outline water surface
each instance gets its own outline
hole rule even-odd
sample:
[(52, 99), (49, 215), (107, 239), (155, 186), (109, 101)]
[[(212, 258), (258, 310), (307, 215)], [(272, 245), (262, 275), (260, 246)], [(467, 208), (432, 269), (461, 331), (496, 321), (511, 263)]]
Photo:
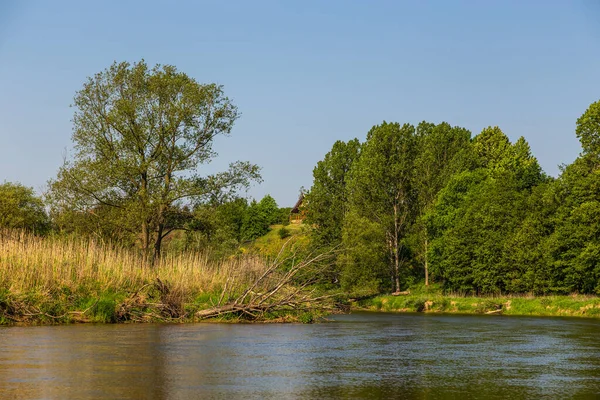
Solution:
[(0, 399), (94, 399), (98, 398), (175, 399), (212, 398), (243, 399), (284, 398), (428, 398), (600, 398), (600, 321), (591, 319), (365, 313), (333, 317), (334, 322), (314, 325), (289, 324), (243, 325), (219, 324), (154, 325), (82, 325), (43, 327), (0, 327)]

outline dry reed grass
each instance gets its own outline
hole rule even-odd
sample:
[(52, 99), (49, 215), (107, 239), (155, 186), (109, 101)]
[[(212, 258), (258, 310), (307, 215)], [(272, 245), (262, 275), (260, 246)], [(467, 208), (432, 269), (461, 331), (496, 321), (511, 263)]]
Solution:
[(136, 251), (109, 244), (103, 244), (91, 239), (85, 239), (54, 237), (40, 238), (25, 232), (3, 231), (0, 235), (0, 288), (13, 293), (24, 293), (30, 291), (47, 291), (62, 287), (74, 289), (83, 286), (91, 286), (99, 290), (135, 291), (143, 285), (158, 279), (169, 284), (179, 292), (192, 293), (214, 292), (221, 290), (225, 283), (234, 281), (240, 285), (251, 282), (267, 267), (263, 259), (255, 256), (234, 257), (217, 262), (211, 262), (206, 254), (195, 253), (167, 255), (150, 267), (144, 261), (143, 257)]

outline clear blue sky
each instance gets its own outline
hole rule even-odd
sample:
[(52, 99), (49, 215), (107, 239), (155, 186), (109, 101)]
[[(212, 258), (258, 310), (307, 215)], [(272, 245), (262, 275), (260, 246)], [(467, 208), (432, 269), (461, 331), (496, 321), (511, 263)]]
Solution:
[(370, 127), (384, 120), (417, 124), (421, 120), (464, 126), (476, 134), (487, 125), (498, 125), (513, 140), (524, 135), (547, 173), (557, 176), (559, 164), (572, 162), (581, 150), (574, 134), (575, 121), (591, 103), (600, 98), (600, 1), (348, 1), (194, 1), (184, 2), (122, 1), (0, 1), (0, 181), (19, 181), (42, 192), (47, 180), (54, 176), (71, 141), (72, 97), (87, 77), (109, 66), (115, 60), (171, 64), (202, 82), (220, 82), (243, 114), (230, 136), (215, 143), (220, 156), (205, 170), (214, 172), (234, 160), (249, 160), (262, 166), (264, 182), (250, 189), (249, 196), (260, 197), (270, 192), (282, 207), (294, 205), (300, 186), (311, 187), (313, 168), (337, 139), (364, 138)]

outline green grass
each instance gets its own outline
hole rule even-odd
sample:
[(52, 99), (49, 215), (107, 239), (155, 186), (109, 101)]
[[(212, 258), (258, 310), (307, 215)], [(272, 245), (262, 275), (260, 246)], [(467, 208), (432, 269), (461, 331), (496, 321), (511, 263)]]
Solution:
[(402, 296), (381, 295), (376, 297), (355, 302), (352, 308), (357, 309), (390, 312), (420, 312), (441, 313), (474, 314), (498, 313), (506, 315), (600, 317), (600, 297), (579, 295), (561, 296), (499, 296), (481, 297), (450, 295), (443, 295), (439, 289), (423, 290), (417, 288), (408, 295)]
[(289, 224), (284, 227), (290, 232), (290, 236), (282, 239), (279, 234), (279, 230), (284, 226), (280, 224), (270, 226), (269, 232), (263, 236), (256, 239), (252, 242), (242, 247), (242, 252), (247, 253), (259, 254), (268, 257), (276, 257), (283, 245), (287, 243), (287, 247), (290, 251), (294, 247), (305, 247), (308, 243), (309, 239), (306, 233), (307, 227), (302, 224)]

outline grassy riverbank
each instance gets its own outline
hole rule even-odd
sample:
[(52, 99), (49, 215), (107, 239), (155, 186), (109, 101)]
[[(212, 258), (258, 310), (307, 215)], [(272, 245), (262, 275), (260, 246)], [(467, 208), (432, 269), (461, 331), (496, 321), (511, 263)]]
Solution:
[[(106, 323), (129, 322), (190, 322), (205, 319), (204, 312), (226, 304), (265, 304), (278, 301), (285, 306), (267, 310), (256, 308), (246, 309), (227, 314), (213, 313), (210, 318), (217, 317), (219, 321), (236, 321), (253, 319), (262, 321), (311, 322), (328, 311), (311, 301), (328, 293), (317, 293), (293, 280), (297, 274), (314, 275), (315, 270), (290, 272), (288, 265), (279, 267), (253, 252), (215, 262), (205, 255), (199, 254), (167, 255), (150, 268), (136, 251), (89, 240), (69, 239), (56, 237), (42, 238), (15, 232), (0, 232), (0, 325), (19, 324), (50, 324), (84, 322)], [(475, 297), (443, 294), (440, 287), (413, 287), (410, 294), (397, 296), (384, 295), (352, 302), (353, 309), (394, 312), (425, 312), (438, 313), (600, 317), (600, 297), (575, 295), (538, 297), (528, 296), (503, 296)], [(281, 287), (276, 297), (263, 298), (274, 287)], [(269, 269), (268, 279), (256, 283)], [(337, 299), (342, 302), (344, 295)]]
[[(119, 322), (197, 321), (197, 312), (227, 303), (241, 294), (271, 267), (267, 261), (255, 255), (246, 255), (213, 262), (203, 254), (183, 254), (164, 257), (152, 267), (148, 266), (137, 252), (89, 240), (57, 238), (42, 238), (15, 232), (3, 232), (0, 236), (0, 325), (13, 324), (46, 324), (84, 322), (112, 323)], [(261, 320), (272, 319), (309, 322), (314, 318), (313, 312), (287, 310), (279, 312), (267, 312), (260, 315)], [(254, 290), (259, 291), (262, 285), (271, 285), (272, 281), (263, 280)], [(286, 283), (278, 294), (292, 290)], [(235, 314), (220, 318), (233, 321)], [(274, 273), (268, 276), (276, 280), (280, 276)], [(277, 301), (273, 296), (267, 301)]]
[(600, 297), (580, 295), (560, 296), (500, 296), (480, 297), (453, 295), (444, 295), (440, 291), (432, 290), (429, 294), (424, 290), (417, 290), (417, 293), (397, 296), (383, 295), (368, 299), (357, 301), (352, 304), (353, 309), (390, 312), (417, 312), (440, 313), (469, 314), (494, 314), (528, 316), (557, 316), (600, 317)]

